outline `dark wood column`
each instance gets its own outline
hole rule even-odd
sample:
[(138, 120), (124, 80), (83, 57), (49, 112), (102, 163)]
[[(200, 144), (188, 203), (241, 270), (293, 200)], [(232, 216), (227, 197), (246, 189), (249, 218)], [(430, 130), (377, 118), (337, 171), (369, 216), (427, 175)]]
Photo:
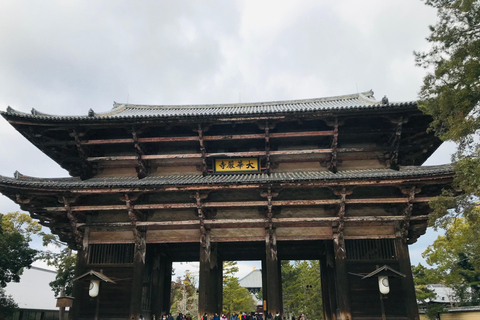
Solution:
[(199, 284), (199, 294), (198, 307), (199, 319), (203, 316), (204, 312), (208, 314), (208, 319), (212, 318), (215, 312), (221, 312), (221, 310), (217, 310), (218, 306), (221, 305), (219, 291), (219, 281), (222, 282), (222, 267), (219, 268), (219, 263), (217, 245), (214, 243), (210, 243), (208, 232), (203, 239), (202, 237), (202, 243), (200, 249), (200, 261)]
[(154, 253), (152, 269), (152, 284), (151, 307), (151, 313), (156, 315), (156, 319), (160, 319), (163, 314), (169, 313), (170, 309), (171, 274), (172, 268), (172, 261), (164, 254), (156, 250)]
[(399, 263), (399, 271), (407, 276), (401, 279), (403, 294), (404, 294), (405, 306), (408, 319), (415, 320), (419, 320), (418, 306), (417, 305), (415, 290), (411, 268), (411, 264), (409, 256), (408, 246), (402, 237), (400, 237), (400, 233), (397, 233), (397, 236), (395, 240), (395, 245), (397, 256)]
[(214, 278), (216, 281), (216, 299), (217, 303), (216, 308), (216, 312), (220, 315), (221, 315), (223, 306), (223, 261), (217, 253), (217, 261), (215, 271)]
[(320, 270), (321, 280), (322, 300), (324, 320), (333, 320), (335, 319), (334, 315), (336, 308), (331, 302), (336, 298), (334, 292), (335, 291), (334, 282), (330, 280), (330, 278), (334, 279), (333, 258), (331, 255), (330, 260), (331, 265), (328, 265), (326, 256), (320, 260)]
[[(74, 281), (73, 284), (73, 296), (74, 298), (72, 308), (71, 306), (69, 310), (69, 314), (68, 319), (73, 320), (80, 318), (80, 307), (82, 304), (82, 302), (87, 296), (84, 295), (85, 290), (83, 281)], [(77, 260), (75, 268), (75, 277), (79, 276), (86, 272), (87, 256), (87, 248), (83, 249), (78, 249), (77, 254)]]
[(275, 229), (267, 229), (265, 239), (266, 237), (266, 257), (265, 255), (266, 283), (267, 290), (266, 294), (267, 308), (267, 313), (271, 313), (273, 316), (277, 312), (281, 313), (283, 310), (282, 302), (281, 281), (281, 274), (279, 262), (277, 255), (277, 247)]
[(334, 235), (334, 242), (333, 240), (334, 248), (335, 265), (336, 277), (336, 291), (338, 312), (337, 315), (339, 320), (348, 320), (352, 319), (351, 315), (350, 300), (350, 292), (348, 282), (348, 274), (347, 270), (346, 257), (345, 244), (343, 236), (343, 232), (335, 232)]
[(264, 319), (266, 319), (267, 306), (266, 302), (267, 298), (268, 287), (267, 286), (267, 279), (266, 264), (266, 260), (265, 258), (261, 260), (262, 268), (262, 302), (264, 314)]
[(143, 291), (143, 281), (145, 269), (145, 263), (146, 245), (145, 238), (146, 234), (145, 231), (140, 231), (136, 228), (134, 229), (135, 243), (135, 247), (133, 267), (132, 282), (131, 292), (130, 307), (130, 315), (129, 319), (133, 319), (138, 320), (141, 314), (141, 310)]

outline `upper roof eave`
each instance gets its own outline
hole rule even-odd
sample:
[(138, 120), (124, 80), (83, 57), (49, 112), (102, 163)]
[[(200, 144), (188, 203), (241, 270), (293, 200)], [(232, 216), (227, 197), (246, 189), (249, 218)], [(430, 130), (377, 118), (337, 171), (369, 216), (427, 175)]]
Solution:
[(103, 178), (97, 177), (86, 180), (78, 178), (35, 178), (22, 175), (17, 172), (13, 178), (0, 176), (0, 187), (43, 188), (51, 188), (61, 190), (101, 188), (141, 188), (198, 185), (219, 185), (232, 184), (236, 185), (258, 183), (288, 183), (322, 181), (335, 181), (377, 179), (393, 179), (416, 178), (435, 176), (449, 176), (454, 174), (454, 165), (448, 163), (447, 165), (414, 167), (401, 167), (400, 170), (384, 169), (346, 170), (335, 173), (328, 171), (275, 172), (269, 175), (265, 174), (247, 174), (213, 175), (207, 176), (191, 174), (186, 175), (152, 176), (141, 179), (134, 177), (117, 177)]
[(1, 115), (6, 119), (17, 118), (29, 119), (34, 121), (71, 122), (89, 122), (118, 121), (146, 119), (170, 119), (232, 117), (246, 117), (264, 115), (320, 112), (339, 113), (363, 112), (367, 110), (391, 110), (417, 108), (417, 101), (384, 103), (375, 99), (371, 90), (366, 92), (332, 97), (296, 100), (250, 103), (222, 104), (192, 105), (143, 105), (114, 103), (112, 110), (104, 113), (96, 113), (90, 110), (89, 115), (81, 116), (65, 116), (51, 115), (32, 109), (32, 113), (25, 113), (8, 107), (6, 111), (0, 111)]

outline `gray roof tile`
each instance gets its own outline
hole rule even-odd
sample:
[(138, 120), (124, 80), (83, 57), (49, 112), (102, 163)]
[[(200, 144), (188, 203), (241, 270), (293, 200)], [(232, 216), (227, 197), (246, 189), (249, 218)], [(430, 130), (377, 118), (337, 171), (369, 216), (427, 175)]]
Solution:
[(95, 177), (87, 180), (83, 180), (74, 177), (66, 178), (35, 178), (26, 176), (16, 173), (14, 178), (0, 176), (0, 186), (20, 186), (36, 188), (43, 187), (63, 189), (76, 188), (104, 188), (125, 187), (146, 188), (172, 186), (193, 185), (210, 185), (233, 184), (264, 183), (298, 182), (315, 181), (350, 180), (368, 179), (377, 178), (381, 179), (396, 178), (423, 177), (435, 175), (450, 174), (454, 173), (454, 165), (442, 165), (440, 166), (413, 167), (401, 167), (400, 170), (384, 169), (352, 170), (339, 171), (335, 173), (327, 171), (276, 172), (269, 175), (265, 174), (241, 174), (215, 175), (203, 176), (199, 174), (156, 176), (149, 176), (143, 179), (139, 179), (135, 177)]
[(380, 101), (375, 100), (372, 91), (362, 93), (332, 97), (312, 99), (270, 102), (252, 103), (224, 104), (200, 105), (143, 105), (114, 103), (113, 109), (105, 113), (96, 113), (92, 116), (61, 116), (45, 114), (33, 109), (30, 114), (21, 112), (8, 107), (6, 112), (0, 112), (5, 117), (12, 116), (42, 120), (67, 121), (91, 121), (106, 120), (162, 118), (179, 118), (227, 116), (240, 116), (264, 114), (285, 113), (299, 113), (319, 111), (343, 111), (373, 109), (386, 109), (406, 107), (416, 107), (416, 102), (401, 102), (384, 104)]

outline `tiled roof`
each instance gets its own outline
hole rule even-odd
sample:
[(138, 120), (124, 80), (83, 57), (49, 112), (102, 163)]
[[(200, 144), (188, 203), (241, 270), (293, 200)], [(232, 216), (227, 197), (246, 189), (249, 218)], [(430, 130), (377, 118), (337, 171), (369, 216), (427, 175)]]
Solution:
[(96, 113), (91, 110), (88, 115), (80, 116), (61, 116), (45, 114), (33, 109), (30, 114), (21, 112), (8, 107), (6, 112), (2, 111), (0, 113), (5, 117), (12, 116), (42, 120), (64, 121), (71, 120), (85, 121), (114, 120), (143, 118), (178, 118), (232, 116), (239, 116), (269, 114), (284, 113), (300, 113), (320, 111), (350, 111), (370, 109), (387, 109), (407, 107), (411, 108), (417, 105), (415, 101), (409, 102), (396, 102), (392, 103), (379, 101), (375, 100), (372, 90), (367, 92), (333, 97), (299, 100), (269, 102), (253, 103), (223, 104), (197, 105), (143, 105), (114, 103), (113, 109), (105, 113)]
[(146, 188), (172, 186), (193, 185), (216, 185), (233, 184), (268, 183), (296, 182), (319, 181), (346, 180), (402, 178), (413, 178), (449, 174), (454, 174), (454, 169), (453, 165), (443, 165), (439, 166), (411, 167), (401, 167), (400, 170), (384, 169), (346, 170), (335, 172), (325, 171), (274, 172), (269, 175), (265, 174), (245, 174), (215, 175), (203, 176), (199, 174), (156, 176), (149, 176), (142, 179), (135, 177), (95, 177), (87, 180), (83, 180), (74, 177), (68, 178), (35, 178), (22, 175), (17, 172), (14, 178), (0, 176), (0, 185), (19, 186), (37, 188), (45, 187), (62, 189), (77, 188), (116, 188), (127, 187)]
[(241, 287), (248, 288), (261, 288), (262, 286), (262, 271), (260, 270), (254, 270), (247, 274), (246, 276), (239, 280), (239, 284)]

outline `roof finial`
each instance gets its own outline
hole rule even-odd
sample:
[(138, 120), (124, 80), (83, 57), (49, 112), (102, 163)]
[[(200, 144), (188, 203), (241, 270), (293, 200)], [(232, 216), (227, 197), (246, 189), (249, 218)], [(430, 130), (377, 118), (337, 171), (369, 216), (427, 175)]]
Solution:
[(388, 104), (389, 102), (389, 101), (386, 95), (382, 98), (382, 101), (381, 99), (382, 104)]
[(88, 117), (94, 117), (95, 115), (94, 111), (92, 110), (94, 109), (89, 109), (88, 113)]

